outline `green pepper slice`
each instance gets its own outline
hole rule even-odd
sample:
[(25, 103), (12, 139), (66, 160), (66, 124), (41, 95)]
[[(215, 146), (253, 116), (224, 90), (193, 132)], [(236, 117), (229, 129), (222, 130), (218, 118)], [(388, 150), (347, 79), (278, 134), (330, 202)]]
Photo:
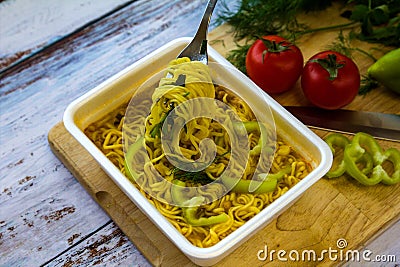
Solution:
[(218, 215), (214, 216), (206, 217), (202, 217), (198, 218), (197, 215), (199, 207), (204, 201), (204, 196), (197, 196), (190, 198), (188, 198), (184, 189), (186, 184), (185, 182), (178, 180), (174, 180), (171, 189), (171, 194), (173, 202), (182, 208), (182, 214), (184, 218), (187, 223), (193, 226), (207, 226), (225, 222), (228, 221), (229, 217), (226, 213), (222, 213)]
[(394, 173), (390, 177), (387, 173), (381, 166), (381, 171), (383, 171), (382, 176), (382, 183), (389, 185), (392, 185), (400, 182), (400, 151), (394, 148), (388, 148), (384, 153), (384, 157), (393, 164), (394, 169)]
[(173, 180), (172, 182), (173, 186), (171, 188), (171, 196), (174, 203), (179, 206), (182, 206), (184, 202), (189, 200), (189, 198), (187, 196), (187, 192), (185, 192), (186, 187), (186, 183), (182, 181), (178, 180)]
[[(351, 142), (348, 138), (341, 134), (329, 134), (324, 140), (328, 145), (334, 157), (335, 157), (336, 153), (336, 151), (335, 146), (342, 149), (343, 149), (344, 152), (346, 146)], [(326, 173), (326, 177), (330, 178), (334, 178), (342, 176), (346, 171), (346, 165), (343, 157), (342, 159), (335, 169), (333, 167)]]
[(184, 207), (182, 208), (183, 214), (183, 216), (188, 224), (190, 224), (194, 226), (207, 226), (225, 222), (228, 221), (229, 217), (226, 213), (222, 213), (218, 215), (207, 217), (203, 217), (197, 218), (198, 209), (201, 204), (203, 203), (204, 199), (204, 197), (200, 196), (196, 196), (185, 202), (184, 205), (190, 206), (188, 207)]
[(262, 149), (266, 149), (268, 154), (269, 153), (273, 153), (273, 149), (269, 147), (267, 147), (267, 138), (266, 140), (267, 134), (267, 130), (265, 126), (265, 125), (256, 121), (248, 121), (244, 122), (241, 122), (245, 128), (248, 133), (255, 132), (255, 131), (259, 133), (260, 133), (260, 137), (256, 146), (253, 147), (250, 151), (250, 155), (258, 155), (261, 153)]
[[(344, 152), (344, 158), (347, 173), (364, 185), (375, 185), (382, 181), (383, 183), (388, 185), (396, 183), (400, 181), (400, 153), (397, 149), (391, 148), (384, 151), (373, 137), (368, 134), (360, 132), (355, 135), (351, 143), (346, 148)], [(359, 169), (357, 163), (363, 160), (367, 154), (371, 154), (373, 165), (374, 166), (371, 171), (371, 175), (368, 177), (367, 172)], [(388, 160), (392, 162), (394, 169), (392, 176), (390, 176), (385, 170), (382, 165), (385, 160)]]
[[(336, 156), (336, 151), (335, 146), (343, 149), (343, 151), (345, 150), (347, 145), (350, 144), (350, 140), (348, 138), (341, 134), (334, 133), (327, 136), (324, 140), (330, 148), (332, 152), (334, 157)], [(327, 172), (325, 176), (329, 178), (334, 178), (342, 176), (346, 171), (346, 164), (343, 157), (339, 164), (337, 165), (335, 169), (333, 167)], [(364, 174), (368, 174), (372, 170), (373, 166), (373, 161), (371, 156), (369, 153), (365, 153), (361, 158), (356, 161), (356, 163), (364, 163), (365, 167), (361, 170)]]
[(136, 142), (129, 146), (129, 147), (126, 153), (125, 154), (124, 164), (125, 166), (125, 172), (127, 177), (136, 181), (137, 177), (138, 179), (139, 174), (134, 171), (132, 164), (133, 159), (135, 155), (140, 149), (144, 147), (144, 137), (139, 137)]
[[(284, 177), (284, 175), (290, 173), (291, 169), (291, 166), (287, 166), (286, 168), (282, 169), (278, 172), (273, 174), (269, 173), (267, 174), (259, 174), (261, 175), (265, 175), (263, 181), (247, 180), (242, 179), (238, 180), (230, 177), (224, 176), (221, 177), (221, 180), (224, 185), (229, 188), (234, 192), (239, 193), (248, 193), (259, 194), (264, 193), (273, 192), (276, 188), (278, 181)], [(254, 183), (254, 187), (252, 187), (257, 189), (251, 193), (249, 190), (251, 182), (252, 183)]]

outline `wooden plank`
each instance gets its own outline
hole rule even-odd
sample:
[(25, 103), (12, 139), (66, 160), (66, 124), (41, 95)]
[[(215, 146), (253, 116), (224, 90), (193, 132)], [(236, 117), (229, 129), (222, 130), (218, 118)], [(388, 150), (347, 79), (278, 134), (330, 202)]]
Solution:
[[(100, 239), (102, 234), (98, 229), (108, 224), (110, 219), (57, 158), (52, 154), (47, 141), (48, 131), (60, 120), (67, 105), (81, 95), (140, 58), (171, 40), (180, 37), (193, 35), (204, 9), (205, 2), (201, 0), (191, 1), (162, 1), (136, 1), (125, 8), (48, 47), (22, 63), (15, 66), (0, 75), (0, 145), (0, 266), (38, 266), (54, 258), (64, 252), (74, 256), (81, 248), (76, 244), (82, 244), (89, 235)], [(131, 262), (132, 258), (122, 258), (115, 266)], [(147, 263), (143, 257), (134, 258), (138, 265)], [(83, 252), (81, 260), (86, 262), (88, 253)], [(130, 246), (132, 256), (136, 253), (134, 246)], [(8, 5), (11, 1), (0, 2)], [(116, 255), (120, 255), (116, 246)], [(108, 247), (113, 247), (111, 240)], [(90, 250), (94, 246), (85, 248)]]
[(26, 0), (10, 0), (8, 1), (0, 1), (0, 36), (3, 36), (0, 45), (0, 70), (29, 56), (44, 47), (49, 45), (67, 35), (109, 12), (127, 3), (132, 2), (131, 0), (98, 1), (95, 2), (88, 0), (56, 1), (38, 0), (34, 1)]
[[(151, 264), (143, 259), (143, 255), (139, 252), (122, 231), (113, 222), (109, 222), (92, 234), (82, 239), (71, 248), (50, 260), (42, 264), (42, 266), (74, 266), (78, 267), (93, 266), (119, 266), (123, 263), (135, 263), (135, 266), (151, 267)], [(71, 237), (69, 241), (73, 243), (75, 239), (79, 239), (79, 236), (76, 235)]]

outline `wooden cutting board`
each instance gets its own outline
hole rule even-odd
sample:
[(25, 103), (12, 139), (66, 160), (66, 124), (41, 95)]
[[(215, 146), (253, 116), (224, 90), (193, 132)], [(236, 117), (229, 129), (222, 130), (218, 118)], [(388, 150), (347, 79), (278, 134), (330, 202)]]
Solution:
[[(235, 266), (239, 263), (250, 265), (283, 265), (288, 263), (276, 261), (276, 255), (274, 261), (260, 261), (257, 256), (258, 252), (268, 246), (268, 251), (281, 249), (287, 251), (296, 250), (300, 253), (305, 250), (313, 250), (318, 253), (329, 248), (338, 249), (337, 242), (340, 238), (348, 242), (343, 251), (361, 248), (400, 218), (400, 184), (392, 186), (379, 185), (371, 187), (362, 186), (348, 177), (344, 176), (339, 178), (330, 180), (323, 178), (313, 186), (291, 207), (217, 265), (222, 266)], [(51, 129), (48, 136), (49, 143), (54, 153), (67, 167), (98, 204), (102, 207), (151, 263), (156, 266), (190, 266), (194, 264), (174, 246), (127, 197), (111, 180), (94, 160), (65, 129), (61, 121)], [(395, 113), (400, 114), (400, 97), (387, 89), (381, 88), (364, 97), (359, 95), (346, 109)], [(303, 37), (299, 43), (305, 59), (322, 50), (336, 38), (338, 32), (324, 32)], [(210, 44), (223, 55), (236, 46), (231, 35), (229, 26), (223, 25), (210, 33), (210, 40), (220, 40)], [(315, 26), (324, 26), (344, 22), (337, 18), (340, 11), (337, 5), (326, 11), (302, 17), (303, 21)], [(299, 83), (289, 92), (273, 97), (283, 105), (310, 105), (302, 94)], [(363, 74), (371, 63), (367, 58), (357, 55), (355, 60)], [(400, 149), (400, 142), (378, 140), (383, 148), (395, 147)], [(326, 257), (317, 265), (328, 266), (338, 264)], [(368, 50), (375, 46), (357, 42), (357, 46)], [(319, 136), (324, 137), (329, 131), (314, 130)], [(314, 261), (311, 265), (318, 264)]]
[[(308, 190), (296, 203), (221, 262), (218, 266), (237, 266), (237, 262), (257, 265), (269, 263), (276, 267), (280, 262), (259, 261), (256, 254), (267, 245), (269, 251), (282, 249), (287, 251), (294, 250), (313, 250), (318, 253), (325, 249), (337, 249), (336, 243), (338, 239), (345, 239), (348, 244), (345, 249), (359, 249), (399, 219), (400, 209), (400, 184), (393, 186), (378, 185), (371, 187), (362, 186), (347, 177), (342, 177), (330, 180), (323, 178)], [(156, 266), (189, 266), (193, 265), (188, 258), (181, 253), (129, 199), (113, 182), (90, 155), (66, 130), (63, 123), (59, 123), (50, 130), (48, 137), (51, 148), (57, 157), (61, 160), (93, 198), (107, 213), (152, 264)], [(385, 141), (379, 141), (383, 148), (396, 147), (400, 150), (400, 143)], [(324, 266), (333, 265), (338, 262), (327, 261), (318, 264)], [(314, 130), (321, 137), (325, 136), (328, 132), (320, 130)]]

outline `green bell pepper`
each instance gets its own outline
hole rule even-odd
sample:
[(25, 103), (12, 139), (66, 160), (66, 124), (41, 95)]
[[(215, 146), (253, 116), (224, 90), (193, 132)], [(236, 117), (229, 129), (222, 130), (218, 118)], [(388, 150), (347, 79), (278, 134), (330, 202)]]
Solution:
[(368, 68), (367, 72), (369, 77), (377, 81), (384, 86), (389, 89), (399, 94), (400, 94), (400, 47), (387, 53), (378, 60), (372, 65)]

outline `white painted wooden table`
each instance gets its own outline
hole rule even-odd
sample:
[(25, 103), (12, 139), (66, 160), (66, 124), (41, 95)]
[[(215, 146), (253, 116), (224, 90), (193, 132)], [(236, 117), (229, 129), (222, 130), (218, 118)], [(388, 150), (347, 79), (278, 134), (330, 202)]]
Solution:
[[(206, 4), (205, 0), (160, 0), (156, 1), (100, 0), (73, 0), (69, 1), (31, 0), (7, 0), (0, 3), (0, 154), (0, 266), (89, 266), (94, 265), (121, 266), (149, 266), (147, 261), (69, 172), (51, 152), (47, 140), (47, 132), (61, 120), (66, 106), (75, 99), (106, 79), (167, 42), (178, 37), (194, 35)], [(377, 254), (399, 254), (400, 223), (397, 223), (367, 247)], [(232, 8), (239, 1), (227, 1)]]

